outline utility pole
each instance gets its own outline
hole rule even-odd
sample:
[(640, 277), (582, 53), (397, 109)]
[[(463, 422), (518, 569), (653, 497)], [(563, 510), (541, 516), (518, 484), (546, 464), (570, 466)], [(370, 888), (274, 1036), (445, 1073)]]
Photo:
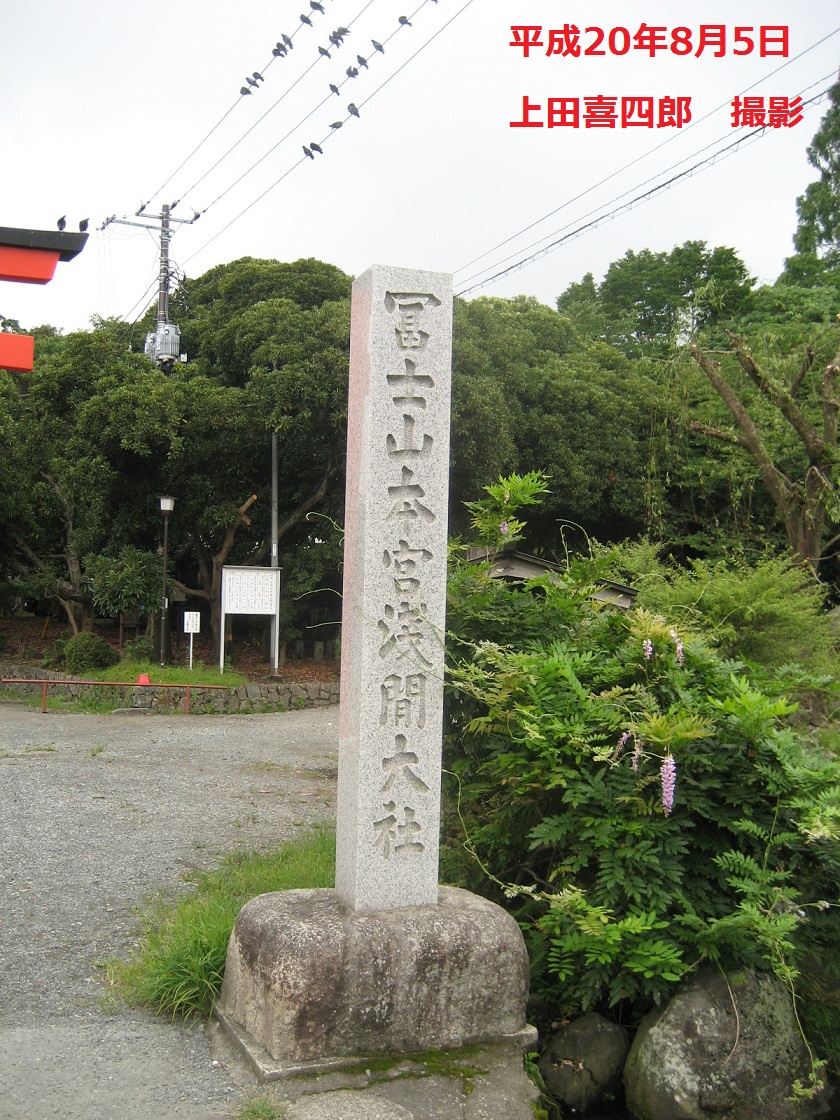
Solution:
[(201, 216), (197, 213), (190, 219), (174, 218), (171, 213), (177, 203), (161, 205), (161, 214), (144, 215), (145, 205), (135, 213), (135, 217), (145, 216), (149, 221), (136, 221), (110, 216), (99, 229), (104, 230), (109, 224), (119, 224), (157, 230), (159, 225), (160, 257), (156, 330), (146, 335), (145, 353), (163, 369), (169, 371), (175, 361), (186, 361), (186, 355), (180, 355), (180, 331), (178, 326), (169, 322), (168, 307), (170, 276), (170, 257), (169, 253), (172, 234), (171, 223), (192, 224)]

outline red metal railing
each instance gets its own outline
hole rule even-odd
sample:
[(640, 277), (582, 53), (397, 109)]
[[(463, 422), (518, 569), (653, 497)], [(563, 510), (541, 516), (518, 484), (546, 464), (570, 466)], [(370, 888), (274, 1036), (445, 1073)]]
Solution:
[(3, 678), (0, 683), (5, 684), (40, 684), (42, 688), (41, 712), (46, 712), (47, 687), (51, 685), (74, 685), (108, 687), (152, 688), (159, 689), (185, 689), (185, 714), (189, 714), (190, 708), (190, 695), (192, 689), (218, 690), (230, 691), (227, 686), (189, 683), (178, 684), (168, 683), (149, 684), (133, 682), (103, 681), (90, 681), (73, 679), (10, 678)]

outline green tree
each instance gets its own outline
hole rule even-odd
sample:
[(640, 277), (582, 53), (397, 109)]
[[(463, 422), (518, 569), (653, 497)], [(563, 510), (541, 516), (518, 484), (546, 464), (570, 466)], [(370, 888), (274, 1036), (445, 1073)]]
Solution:
[(583, 339), (567, 316), (524, 296), (513, 299), (477, 299), (468, 303), (456, 300), (453, 381), (451, 504), (454, 531), (467, 531), (458, 503), (477, 499), (499, 475), (541, 469), (551, 477), (551, 495), (532, 524), (527, 543), (532, 547), (557, 548), (561, 532), (558, 522), (572, 523), (607, 539), (644, 529), (648, 504), (646, 468), (651, 421), (657, 405), (650, 384), (637, 377), (634, 365), (606, 343)]
[(598, 331), (593, 336), (609, 342), (630, 358), (645, 355), (665, 357), (677, 342), (709, 328), (723, 317), (739, 316), (750, 305), (753, 280), (733, 249), (719, 246), (710, 251), (703, 241), (689, 241), (667, 253), (647, 250), (628, 251), (623, 258), (611, 264), (602, 282), (596, 287), (589, 273), (580, 284), (572, 284), (557, 300), (559, 311), (570, 314), (581, 330)]
[(833, 267), (840, 266), (840, 82), (829, 89), (829, 106), (808, 149), (809, 162), (816, 168), (820, 175), (819, 179), (808, 186), (804, 194), (797, 199), (798, 224), (794, 240), (798, 254), (816, 254)]

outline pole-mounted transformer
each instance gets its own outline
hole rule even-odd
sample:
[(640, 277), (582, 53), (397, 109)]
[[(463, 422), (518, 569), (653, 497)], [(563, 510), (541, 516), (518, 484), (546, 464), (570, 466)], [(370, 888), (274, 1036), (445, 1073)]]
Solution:
[[(171, 238), (170, 222), (191, 224), (200, 216), (196, 213), (192, 219), (180, 219), (171, 217), (172, 206), (163, 204), (159, 215), (147, 215), (153, 220), (160, 221), (160, 261), (158, 291), (158, 303), (155, 330), (147, 333), (143, 353), (164, 370), (169, 370), (176, 361), (185, 362), (188, 357), (180, 352), (180, 328), (169, 321), (168, 304), (169, 297), (170, 267), (169, 249)], [(153, 228), (149, 223), (118, 219), (112, 216), (104, 224), (101, 229), (111, 223), (137, 226), (148, 229)], [(135, 215), (140, 218), (144, 207)]]

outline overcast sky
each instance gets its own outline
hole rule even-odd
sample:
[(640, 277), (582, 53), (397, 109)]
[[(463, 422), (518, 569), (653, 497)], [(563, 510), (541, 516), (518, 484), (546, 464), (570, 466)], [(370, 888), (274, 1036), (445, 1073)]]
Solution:
[[(149, 215), (178, 200), (175, 216), (200, 220), (177, 228), (172, 243), (173, 264), (189, 277), (245, 255), (286, 260), (315, 256), (356, 275), (373, 263), (452, 271), (459, 291), (511, 265), (699, 162), (751, 131), (732, 127), (730, 103), (735, 96), (808, 98), (829, 86), (840, 66), (840, 10), (835, 0), (733, 0), (557, 3), (549, 0), (322, 0), (323, 15), (303, 0), (150, 0), (132, 5), (106, 0), (31, 0), (4, 5), (0, 81), (0, 226), (49, 229), (66, 213), (68, 230), (89, 217), (91, 235), (82, 256), (60, 267), (49, 286), (1, 285), (0, 313), (30, 327), (47, 321), (66, 330), (86, 327), (93, 314), (134, 320), (155, 297), (158, 247), (153, 232), (114, 223), (97, 231), (109, 215), (130, 219), (143, 202)], [(470, 294), (511, 296), (523, 292), (551, 305), (568, 284), (590, 271), (598, 277), (629, 249), (667, 250), (689, 238), (734, 247), (760, 281), (773, 281), (791, 249), (796, 197), (816, 177), (805, 151), (827, 105), (823, 100), (794, 127), (773, 129), (636, 206)], [(547, 127), (547, 100), (600, 96), (619, 98), (690, 98), (691, 127), (585, 128)], [(567, 22), (580, 28), (581, 55), (547, 54), (550, 32)], [(649, 53), (633, 44), (641, 25), (664, 27), (665, 49)], [(512, 25), (543, 27), (529, 57), (512, 45)], [(698, 58), (701, 25), (726, 27), (722, 58), (709, 45)], [(788, 28), (789, 55), (780, 55), (779, 32), (767, 33), (769, 54), (759, 56), (760, 26)], [(691, 54), (671, 52), (672, 30), (683, 25), (691, 31)], [(523, 117), (523, 97), (544, 127), (510, 127)], [(254, 70), (265, 76), (250, 96), (238, 92)], [(295, 44), (286, 58), (271, 55), (283, 33)], [(340, 26), (351, 30), (337, 50), (327, 37)], [(312, 140), (324, 148), (310, 161), (302, 151)]]

